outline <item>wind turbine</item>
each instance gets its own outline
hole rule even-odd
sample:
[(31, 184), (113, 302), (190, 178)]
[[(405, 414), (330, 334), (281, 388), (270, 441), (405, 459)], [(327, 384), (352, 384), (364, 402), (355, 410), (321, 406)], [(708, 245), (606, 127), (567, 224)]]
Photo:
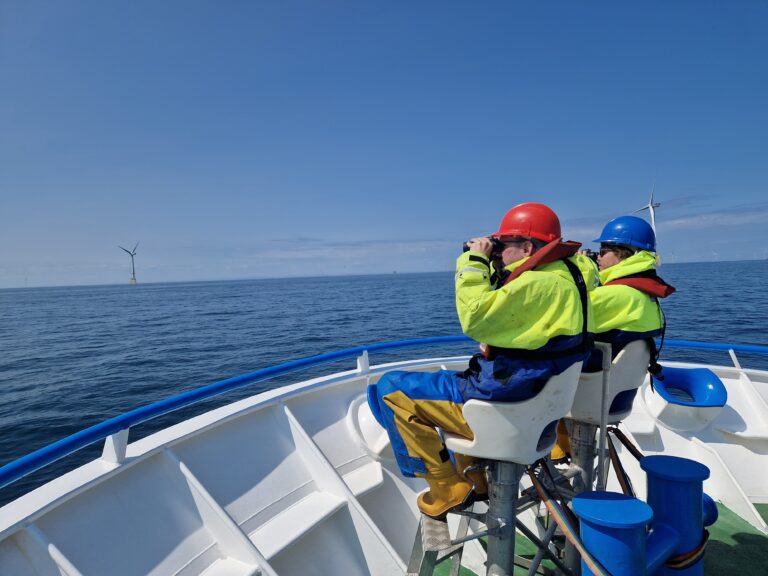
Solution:
[(649, 210), (650, 214), (651, 225), (655, 235), (656, 234), (655, 217), (655, 208), (658, 208), (661, 204), (657, 202), (654, 204), (655, 181), (654, 181), (650, 198), (649, 203), (641, 208), (635, 211), (636, 214), (645, 210)]
[(136, 250), (138, 246), (138, 241), (131, 252), (125, 248), (121, 246), (117, 246), (124, 251), (131, 257), (132, 269), (132, 276), (129, 283), (134, 286), (137, 283), (135, 273), (134, 258), (136, 254)]

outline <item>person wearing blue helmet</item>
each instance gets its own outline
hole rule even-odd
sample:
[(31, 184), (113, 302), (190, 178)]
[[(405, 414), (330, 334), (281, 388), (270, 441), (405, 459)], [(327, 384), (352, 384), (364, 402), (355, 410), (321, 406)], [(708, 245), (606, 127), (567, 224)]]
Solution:
[[(630, 342), (644, 339), (648, 342), (651, 353), (649, 372), (656, 374), (661, 370), (657, 362), (658, 353), (654, 338), (664, 335), (665, 321), (659, 300), (672, 294), (676, 290), (657, 275), (656, 237), (653, 229), (647, 221), (635, 216), (621, 216), (608, 222), (595, 242), (601, 243), (597, 260), (601, 285), (589, 293), (595, 319), (595, 341), (611, 343), (613, 358)], [(568, 437), (562, 420), (558, 427), (558, 441), (551, 454), (553, 461), (563, 461), (569, 451)], [(602, 356), (599, 350), (594, 350), (584, 365), (583, 372), (594, 372), (601, 370)], [(616, 401), (628, 405), (633, 401), (636, 390), (631, 390), (617, 397)]]
[(600, 237), (594, 240), (602, 245), (617, 246), (625, 247), (634, 251), (643, 250), (653, 253), (656, 253), (656, 240), (654, 231), (650, 224), (644, 219), (634, 216), (621, 216), (608, 222), (603, 229)]
[[(601, 286), (589, 294), (595, 311), (595, 340), (611, 343), (613, 357), (630, 342), (638, 340), (647, 340), (652, 350), (651, 369), (656, 370), (655, 337), (662, 335), (665, 323), (659, 300), (672, 294), (676, 290), (656, 274), (657, 257), (655, 232), (647, 221), (635, 216), (622, 216), (612, 220), (605, 225), (600, 236), (594, 241), (600, 243), (600, 250), (597, 258)], [(596, 358), (585, 366), (585, 370), (600, 370), (599, 352)]]

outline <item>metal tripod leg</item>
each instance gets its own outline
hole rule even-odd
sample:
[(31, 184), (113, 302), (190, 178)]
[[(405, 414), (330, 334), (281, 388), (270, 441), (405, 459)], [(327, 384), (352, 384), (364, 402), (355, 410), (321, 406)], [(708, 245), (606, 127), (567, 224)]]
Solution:
[[(437, 551), (433, 550), (425, 551), (423, 527), (425, 519), (423, 515), (420, 520), (415, 538), (411, 556), (407, 568), (407, 576), (425, 576), (432, 575), (437, 561)], [(446, 532), (447, 530), (447, 522), (446, 524)]]
[[(451, 559), (452, 566), (451, 567), (450, 576), (459, 576), (461, 561), (463, 550), (463, 543), (460, 548), (454, 553)], [(462, 516), (458, 528), (456, 538), (461, 539), (467, 536), (470, 523), (470, 516)]]
[(437, 564), (448, 556), (459, 555), (459, 560), (456, 564), (457, 574), (460, 561), (460, 554), (463, 548), (463, 544), (453, 545), (451, 541), (447, 520), (438, 520), (422, 515), (420, 520), (407, 570), (407, 576), (431, 576)]
[(534, 534), (522, 523), (518, 522), (517, 527), (531, 542), (537, 546), (537, 552), (533, 561), (523, 564), (529, 568), (528, 576), (533, 576), (537, 571), (541, 562), (545, 556), (555, 564), (564, 574), (567, 569), (563, 563), (548, 547), (557, 527), (556, 522), (551, 522), (544, 536), (541, 540)]
[[(554, 522), (547, 530), (544, 539), (540, 540), (521, 523), (517, 524), (518, 502), (522, 511), (536, 504), (529, 494), (518, 499), (520, 481), (526, 467), (512, 462), (494, 461), (489, 465), (489, 492), (488, 513), (482, 514), (466, 510), (455, 512), (462, 515), (456, 539), (451, 541), (447, 521), (442, 521), (423, 516), (420, 521), (407, 571), (408, 576), (423, 576), (432, 575), (436, 564), (452, 555), (451, 576), (457, 576), (460, 569), (460, 560), (464, 542), (481, 537), (487, 537), (487, 576), (512, 576), (516, 563), (530, 569), (530, 575), (540, 570), (547, 574), (551, 570), (540, 567), (542, 558), (547, 557), (561, 569), (561, 573), (570, 575), (570, 571), (548, 548), (555, 526)], [(539, 549), (533, 561), (515, 556), (515, 532), (517, 526)], [(470, 519), (478, 520), (486, 524), (487, 529), (467, 536)]]

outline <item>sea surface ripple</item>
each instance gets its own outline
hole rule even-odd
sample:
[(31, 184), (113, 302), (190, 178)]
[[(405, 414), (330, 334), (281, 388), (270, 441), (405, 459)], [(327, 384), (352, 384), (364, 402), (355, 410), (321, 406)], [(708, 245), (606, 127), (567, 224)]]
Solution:
[[(0, 290), (0, 466), (80, 430), (127, 411), (209, 383), (295, 359), (364, 344), (462, 333), (454, 308), (452, 272), (343, 277), (19, 289)], [(668, 321), (667, 338), (767, 345), (768, 308), (764, 290), (768, 276), (768, 262), (762, 261), (663, 265), (659, 273), (679, 290), (663, 304)], [(218, 405), (315, 374), (352, 368), (355, 362), (350, 360), (264, 382), (151, 421), (131, 430), (131, 441)], [(101, 446), (93, 446), (52, 465), (0, 491), (2, 504), (46, 481), (99, 455)], [(430, 348), (374, 354), (371, 360), (376, 363), (409, 357), (474, 353), (474, 345), (462, 344), (439, 349)], [(727, 354), (664, 349), (662, 358), (730, 364)], [(768, 358), (743, 354), (742, 364), (768, 370)]]

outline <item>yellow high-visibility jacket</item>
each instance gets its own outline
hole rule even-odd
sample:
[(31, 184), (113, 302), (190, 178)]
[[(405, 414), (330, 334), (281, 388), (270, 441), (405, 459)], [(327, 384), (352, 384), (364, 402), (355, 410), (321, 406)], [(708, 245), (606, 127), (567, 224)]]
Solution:
[[(474, 339), (492, 346), (490, 355), (475, 354), (466, 372), (456, 375), (457, 388), (465, 401), (474, 398), (493, 401), (518, 401), (536, 395), (551, 376), (561, 373), (575, 362), (585, 360), (589, 354), (584, 338), (581, 296), (568, 267), (560, 260), (536, 267), (497, 289), (492, 283), (492, 270), (483, 254), (468, 251), (457, 259), (456, 284), (456, 306), (464, 333)], [(597, 286), (597, 266), (587, 257), (577, 255), (569, 258), (581, 272), (587, 292)], [(588, 332), (594, 332), (594, 321), (589, 296), (585, 294)], [(505, 267), (511, 273), (527, 259)]]
[[(580, 337), (582, 330), (582, 308), (578, 290), (568, 269), (562, 261), (556, 261), (525, 272), (513, 281), (497, 289), (491, 285), (491, 271), (487, 258), (480, 252), (465, 252), (457, 259), (456, 278), (456, 306), (460, 322), (464, 333), (475, 340), (504, 348), (535, 350), (545, 347), (554, 338)], [(598, 271), (593, 261), (583, 255), (576, 255), (569, 258), (582, 272), (588, 292), (598, 285)], [(588, 302), (588, 332), (594, 332), (594, 315)], [(505, 267), (510, 273), (528, 259), (524, 259)]]
[[(657, 299), (635, 288), (624, 285), (603, 285), (589, 293), (595, 319), (594, 331), (596, 340), (609, 342), (622, 347), (631, 341), (653, 337), (660, 334), (663, 323), (662, 311)], [(601, 284), (606, 284), (617, 279), (644, 272), (655, 270), (656, 255), (647, 251), (639, 251), (630, 257), (599, 273)]]

